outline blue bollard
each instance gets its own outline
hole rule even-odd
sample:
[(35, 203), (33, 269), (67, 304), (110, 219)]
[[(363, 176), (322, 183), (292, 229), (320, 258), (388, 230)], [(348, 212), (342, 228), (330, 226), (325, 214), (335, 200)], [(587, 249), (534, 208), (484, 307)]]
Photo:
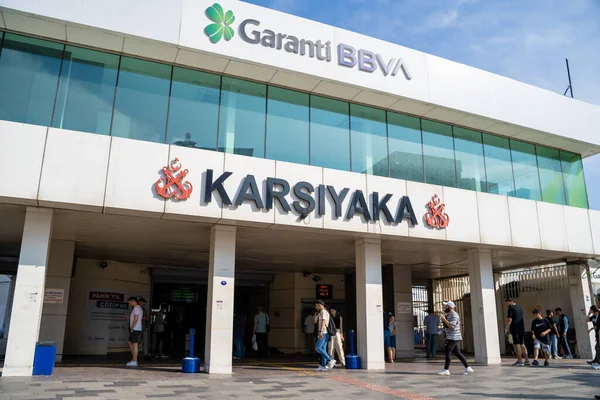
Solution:
[(195, 329), (190, 329), (190, 352), (189, 356), (184, 358), (182, 362), (182, 373), (200, 373), (200, 362), (199, 358), (194, 356), (194, 347)]
[(346, 363), (346, 369), (361, 369), (361, 361), (360, 356), (355, 354), (355, 333), (353, 329), (348, 332), (348, 337), (350, 349), (350, 354), (346, 355), (345, 359)]

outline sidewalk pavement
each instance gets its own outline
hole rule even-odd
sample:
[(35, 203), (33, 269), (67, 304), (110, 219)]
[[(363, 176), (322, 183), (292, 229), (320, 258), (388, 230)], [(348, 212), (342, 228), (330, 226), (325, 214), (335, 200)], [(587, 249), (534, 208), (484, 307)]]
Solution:
[(464, 368), (455, 361), (451, 367), (452, 377), (440, 377), (435, 374), (443, 367), (441, 359), (428, 362), (402, 362), (387, 365), (386, 371), (373, 371), (336, 369), (325, 373), (314, 372), (316, 364), (296, 363), (252, 362), (235, 367), (232, 376), (218, 376), (202, 374), (182, 374), (178, 368), (168, 367), (127, 368), (123, 367), (58, 367), (52, 377), (14, 378), (10, 377), (0, 378), (0, 400), (38, 399), (100, 399), (242, 399), (246, 400), (265, 399), (376, 399), (407, 398), (415, 400), (430, 399), (536, 399), (562, 400), (592, 399), (595, 394), (600, 394), (600, 371), (593, 370), (581, 360), (555, 360), (550, 367), (512, 367), (507, 359), (502, 366), (473, 366), (476, 373), (466, 376), (459, 375)]

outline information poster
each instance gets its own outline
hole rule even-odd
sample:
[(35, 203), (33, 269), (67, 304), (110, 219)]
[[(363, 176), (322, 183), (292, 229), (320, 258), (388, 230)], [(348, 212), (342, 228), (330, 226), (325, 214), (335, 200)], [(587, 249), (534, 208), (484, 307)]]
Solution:
[(64, 302), (64, 289), (45, 289), (44, 298), (44, 303), (47, 304), (63, 304)]
[(108, 350), (128, 347), (129, 329), (129, 319), (130, 309), (126, 300), (131, 296), (149, 298), (148, 293), (133, 293), (122, 291), (116, 291), (108, 289), (87, 289), (86, 296), (82, 332), (81, 336), (82, 344), (87, 347), (102, 347)]

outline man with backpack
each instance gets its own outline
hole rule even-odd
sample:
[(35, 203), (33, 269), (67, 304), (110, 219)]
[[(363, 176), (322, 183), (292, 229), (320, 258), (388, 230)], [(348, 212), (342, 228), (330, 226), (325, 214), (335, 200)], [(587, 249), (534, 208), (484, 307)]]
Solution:
[(317, 314), (317, 336), (316, 351), (321, 357), (321, 365), (316, 371), (320, 372), (332, 370), (336, 363), (329, 355), (327, 351), (327, 346), (330, 334), (331, 333), (335, 336), (335, 327), (333, 327), (333, 332), (331, 332), (331, 326), (333, 322), (328, 311), (325, 308), (325, 303), (321, 300), (317, 300), (315, 307)]

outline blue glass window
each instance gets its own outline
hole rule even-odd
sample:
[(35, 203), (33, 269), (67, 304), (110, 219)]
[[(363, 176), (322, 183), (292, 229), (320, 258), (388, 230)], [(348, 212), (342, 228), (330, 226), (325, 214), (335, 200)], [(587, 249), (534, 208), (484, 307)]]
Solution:
[(46, 126), (50, 126), (52, 117), (61, 65), (64, 45), (29, 37), (6, 33), (3, 42), (3, 47), (0, 54), (0, 119), (17, 122)]
[(464, 189), (484, 192), (487, 190), (487, 186), (482, 139), (482, 133), (458, 127), (453, 127), (454, 137), (454, 142), (456, 158), (456, 167), (458, 179), (458, 187)]
[(221, 76), (182, 68), (174, 66), (170, 100), (167, 134), (167, 143), (187, 147), (216, 150), (217, 146), (217, 136), (219, 112), (220, 90)]
[(112, 127), (112, 136), (163, 143), (165, 139), (171, 73), (172, 67), (167, 65), (126, 57), (122, 57), (119, 74), (117, 92)]
[(266, 95), (266, 85), (227, 77), (222, 77), (221, 102), (218, 143), (219, 151), (262, 158), (264, 157), (265, 137)]
[(420, 118), (413, 117), (391, 112), (387, 112), (390, 173), (390, 177), (420, 182), (424, 182), (423, 169), (423, 153), (420, 123)]
[(349, 103), (317, 96), (311, 96), (310, 135), (310, 164), (318, 166), (328, 168), (350, 171), (350, 134)]
[(389, 176), (388, 163), (387, 132), (385, 111), (351, 103), (350, 110), (350, 114), (352, 162), (352, 171), (372, 175), (385, 176)]
[(267, 119), (266, 158), (277, 160), (309, 165), (309, 94), (269, 86), (268, 91)]
[(452, 132), (452, 126), (432, 121), (422, 120), (422, 132), (424, 153), (425, 171), (425, 182), (432, 184), (452, 187), (456, 187), (456, 175), (454, 149), (454, 144)]
[(483, 140), (484, 148), (487, 183), (487, 192), (494, 194), (505, 195), (515, 197), (515, 192), (511, 154), (509, 141), (508, 139), (487, 134), (483, 134)]
[(117, 79), (119, 56), (82, 48), (67, 46), (65, 50), (58, 93), (52, 126), (59, 128), (109, 135)]
[(535, 150), (535, 146), (531, 144), (515, 140), (510, 140), (511, 151), (516, 191), (515, 192), (515, 197), (533, 200), (541, 200), (540, 183)]

